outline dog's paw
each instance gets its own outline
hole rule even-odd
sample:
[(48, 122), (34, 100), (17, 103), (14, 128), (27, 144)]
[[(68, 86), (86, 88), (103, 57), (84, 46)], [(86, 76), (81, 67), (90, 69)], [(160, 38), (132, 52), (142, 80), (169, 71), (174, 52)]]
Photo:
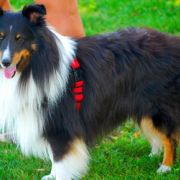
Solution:
[(157, 171), (157, 173), (163, 173), (171, 171), (171, 167), (170, 166), (162, 165), (161, 165)]
[(152, 152), (147, 156), (152, 157), (158, 155)]
[(56, 179), (54, 175), (50, 174), (48, 175), (46, 175), (41, 178), (41, 180), (55, 180)]
[(158, 145), (160, 146), (155, 145), (157, 146), (154, 145), (151, 150), (150, 155), (149, 153), (149, 157), (158, 156), (161, 154), (162, 150), (162, 146)]
[(151, 151), (151, 154), (150, 152), (149, 157), (159, 156), (160, 154), (160, 152), (155, 152)]

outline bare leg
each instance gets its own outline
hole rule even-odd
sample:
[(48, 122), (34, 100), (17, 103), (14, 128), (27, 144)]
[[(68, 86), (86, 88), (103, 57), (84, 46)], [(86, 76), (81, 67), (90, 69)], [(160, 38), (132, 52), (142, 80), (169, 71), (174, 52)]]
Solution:
[(75, 37), (82, 37), (85, 35), (81, 19), (79, 15), (78, 10), (77, 0), (55, 0), (51, 1), (43, 0), (35, 0), (35, 3), (42, 4), (43, 4), (46, 6), (47, 12), (47, 20), (50, 25), (56, 28), (56, 29), (60, 34)]

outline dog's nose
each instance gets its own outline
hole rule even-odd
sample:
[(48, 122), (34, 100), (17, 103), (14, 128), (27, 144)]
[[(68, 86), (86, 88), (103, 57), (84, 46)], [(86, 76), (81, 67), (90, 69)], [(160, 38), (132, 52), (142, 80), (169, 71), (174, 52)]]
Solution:
[(3, 66), (6, 67), (10, 66), (11, 62), (11, 60), (9, 59), (3, 59), (2, 62)]

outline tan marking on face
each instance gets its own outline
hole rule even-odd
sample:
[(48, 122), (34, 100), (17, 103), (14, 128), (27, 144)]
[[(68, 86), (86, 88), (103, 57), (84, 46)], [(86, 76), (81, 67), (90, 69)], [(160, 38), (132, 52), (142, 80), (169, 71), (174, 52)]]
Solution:
[(141, 128), (145, 130), (146, 130), (146, 134), (149, 133), (147, 134), (152, 134), (152, 136), (156, 136), (159, 140), (160, 139), (163, 145), (164, 149), (163, 160), (162, 164), (166, 166), (172, 166), (173, 162), (174, 154), (174, 147), (172, 142), (170, 138), (169, 138), (162, 132), (155, 128), (153, 124), (152, 119), (148, 117), (144, 117), (141, 122)]
[(14, 54), (12, 63), (15, 65), (17, 65), (21, 59), (25, 59), (29, 58), (30, 54), (29, 50), (25, 49), (24, 49), (19, 52), (17, 52)]
[(29, 64), (29, 60), (30, 54), (29, 50), (25, 49), (21, 50), (20, 52), (16, 52), (13, 57), (12, 63), (13, 65), (17, 65), (18, 63), (18, 69), (16, 70), (21, 71)]
[(34, 43), (32, 44), (31, 45), (32, 50), (36, 51), (37, 49), (37, 44)]

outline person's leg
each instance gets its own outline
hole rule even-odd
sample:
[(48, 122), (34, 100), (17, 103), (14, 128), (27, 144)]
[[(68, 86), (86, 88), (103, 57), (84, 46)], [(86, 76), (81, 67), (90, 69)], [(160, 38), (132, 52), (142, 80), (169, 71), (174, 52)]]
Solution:
[(9, 0), (0, 0), (0, 7), (5, 10), (11, 10), (11, 6), (10, 5)]
[(77, 0), (55, 0), (51, 1), (43, 0), (35, 0), (35, 3), (42, 4), (43, 4), (46, 6), (47, 12), (47, 16), (46, 16), (48, 24), (50, 25), (56, 28), (56, 29), (60, 34), (75, 37), (82, 37), (85, 35), (84, 30), (81, 19), (78, 12), (78, 7)]

